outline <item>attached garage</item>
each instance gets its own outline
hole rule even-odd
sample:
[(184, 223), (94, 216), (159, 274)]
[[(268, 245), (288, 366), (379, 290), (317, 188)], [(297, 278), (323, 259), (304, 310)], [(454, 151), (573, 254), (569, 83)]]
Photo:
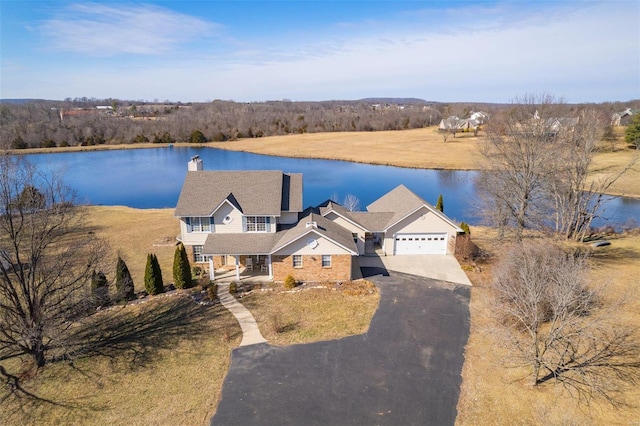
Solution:
[(394, 254), (397, 255), (434, 254), (441, 254), (443, 255), (447, 253), (447, 233), (414, 233), (410, 234), (401, 233), (395, 235)]

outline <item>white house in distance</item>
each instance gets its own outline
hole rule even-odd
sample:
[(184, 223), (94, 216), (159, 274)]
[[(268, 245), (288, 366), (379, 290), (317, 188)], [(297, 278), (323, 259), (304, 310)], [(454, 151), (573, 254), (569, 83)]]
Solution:
[(463, 231), (444, 214), (402, 185), (397, 187), (368, 206), (365, 212), (351, 212), (333, 201), (327, 201), (318, 206), (302, 209), (303, 175), (278, 171), (204, 171), (200, 158), (194, 157), (189, 164), (189, 168), (174, 214), (180, 221), (181, 232), (178, 238), (185, 246), (193, 264), (198, 264), (209, 271), (210, 277), (215, 278), (216, 271), (235, 269), (237, 278), (246, 271), (261, 274), (270, 280), (283, 281), (288, 274), (302, 281), (339, 281), (351, 279), (357, 256), (395, 256), (411, 254), (445, 255), (454, 253), (456, 235)]

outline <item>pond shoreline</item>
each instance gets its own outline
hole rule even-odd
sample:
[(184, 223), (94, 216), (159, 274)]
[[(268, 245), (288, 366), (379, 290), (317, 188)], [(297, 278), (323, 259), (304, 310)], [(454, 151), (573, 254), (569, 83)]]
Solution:
[[(241, 152), (275, 157), (296, 158), (301, 159), (338, 161), (361, 164), (397, 167), (409, 169), (419, 169), (441, 171), (481, 171), (481, 167), (467, 165), (470, 161), (464, 161), (455, 167), (451, 165), (436, 161), (427, 162), (418, 164), (402, 155), (384, 161), (372, 159), (345, 158), (339, 155), (323, 155), (316, 152), (311, 154), (298, 152), (291, 150), (285, 155), (267, 148), (263, 148), (257, 143), (261, 140), (266, 140), (270, 138), (260, 138), (256, 139), (220, 142), (209, 142), (198, 144), (179, 142), (171, 144), (157, 144), (151, 143), (110, 145), (108, 144), (89, 146), (61, 147), (53, 148), (31, 148), (23, 150), (8, 150), (9, 154), (19, 155), (69, 153), (74, 152), (86, 152), (135, 149), (169, 149), (173, 147), (180, 148), (211, 148), (237, 152)], [(614, 189), (607, 190), (606, 195), (631, 198), (640, 200), (640, 191), (631, 193)], [(246, 145), (255, 145), (249, 147)]]

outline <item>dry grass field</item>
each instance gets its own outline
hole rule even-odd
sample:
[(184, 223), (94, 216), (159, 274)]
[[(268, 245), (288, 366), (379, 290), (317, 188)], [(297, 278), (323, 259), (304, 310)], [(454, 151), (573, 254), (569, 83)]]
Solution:
[(173, 209), (146, 209), (142, 210), (119, 206), (90, 206), (85, 208), (88, 214), (87, 221), (90, 232), (94, 232), (97, 237), (104, 238), (109, 244), (112, 251), (112, 257), (107, 263), (108, 269), (104, 272), (114, 274), (118, 254), (124, 259), (132, 275), (136, 291), (144, 291), (144, 275), (147, 253), (153, 253), (157, 255), (165, 283), (172, 282), (172, 271), (173, 259), (177, 241), (176, 237), (180, 233), (179, 222), (173, 215)]
[[(625, 394), (628, 402), (635, 403), (635, 407), (616, 409), (605, 403), (594, 404), (590, 409), (580, 406), (559, 387), (551, 383), (535, 388), (528, 384), (527, 370), (506, 367), (508, 356), (500, 350), (496, 335), (491, 333), (493, 321), (489, 314), (492, 306), (490, 290), (491, 263), (481, 263), (481, 272), (467, 271), (473, 284), (470, 307), (471, 317), (471, 333), (465, 352), (465, 363), (463, 369), (463, 380), (458, 408), (457, 425), (486, 425), (507, 424), (530, 425), (552, 424), (575, 425), (637, 425), (640, 418), (640, 389), (631, 390)], [(594, 281), (609, 282), (608, 296), (615, 298), (624, 293), (629, 297), (624, 316), (630, 324), (640, 324), (640, 293), (638, 289), (640, 282), (640, 233), (631, 234), (608, 237), (613, 245), (596, 249), (592, 258), (592, 276)], [(495, 254), (501, 249), (492, 237), (491, 232), (485, 229), (473, 228), (474, 241), (481, 247)]]
[(398, 131), (316, 133), (295, 135), (275, 136), (253, 139), (245, 139), (209, 144), (213, 146), (231, 150), (251, 152), (270, 155), (306, 158), (334, 159), (371, 164), (389, 165), (412, 168), (447, 169), (470, 170), (478, 168), (477, 159), (477, 145), (481, 137), (474, 137), (472, 133), (458, 133), (455, 138), (449, 135), (446, 144), (443, 140), (443, 135), (439, 133), (436, 126), (426, 128)]
[[(240, 328), (235, 320), (221, 305), (203, 306), (193, 303), (186, 291), (148, 298), (146, 303), (117, 307), (97, 313), (73, 329), (77, 336), (85, 336), (74, 348), (77, 353), (72, 362), (64, 361), (48, 364), (35, 375), (27, 359), (3, 361), (1, 365), (10, 373), (22, 377), (21, 388), (39, 398), (12, 395), (8, 386), (0, 385), (0, 425), (109, 425), (116, 424), (147, 425), (208, 424), (219, 400), (223, 381), (229, 367), (231, 350), (241, 342)], [(378, 293), (365, 283), (348, 286), (345, 292), (322, 289), (285, 293), (278, 286), (272, 291), (248, 296), (244, 301), (256, 314), (261, 330), (273, 343), (283, 345), (342, 337), (365, 332), (378, 304)], [(142, 290), (146, 253), (152, 251), (157, 254), (166, 284), (172, 281), (171, 270), (178, 226), (172, 210), (140, 210), (122, 207), (87, 207), (89, 231), (108, 240), (114, 253), (107, 263), (115, 266), (117, 251), (125, 259), (134, 278), (136, 290)], [(108, 278), (113, 279), (113, 271), (107, 271)]]
[[(215, 143), (210, 143), (209, 146), (238, 151), (243, 151), (269, 155), (308, 158), (333, 159), (373, 164), (389, 165), (412, 168), (472, 170), (481, 169), (479, 149), (483, 141), (483, 131), (476, 137), (471, 133), (460, 133), (454, 138), (450, 135), (445, 143), (436, 126), (426, 128), (398, 131), (323, 133), (279, 136)], [(593, 178), (597, 180), (623, 168), (638, 152), (628, 148), (623, 141), (623, 131), (617, 128), (618, 139), (615, 143), (603, 142), (601, 151), (596, 154), (593, 169)], [(609, 189), (609, 194), (622, 195), (640, 198), (640, 162)], [(612, 145), (616, 152), (611, 152)]]

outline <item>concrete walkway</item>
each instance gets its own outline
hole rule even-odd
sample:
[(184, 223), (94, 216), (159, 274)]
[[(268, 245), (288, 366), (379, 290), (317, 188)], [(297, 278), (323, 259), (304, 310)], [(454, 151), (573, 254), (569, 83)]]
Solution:
[(252, 314), (229, 293), (229, 283), (218, 283), (218, 297), (222, 305), (234, 315), (240, 326), (243, 334), (243, 337), (240, 346), (246, 346), (261, 343), (266, 343), (267, 341), (262, 335)]

